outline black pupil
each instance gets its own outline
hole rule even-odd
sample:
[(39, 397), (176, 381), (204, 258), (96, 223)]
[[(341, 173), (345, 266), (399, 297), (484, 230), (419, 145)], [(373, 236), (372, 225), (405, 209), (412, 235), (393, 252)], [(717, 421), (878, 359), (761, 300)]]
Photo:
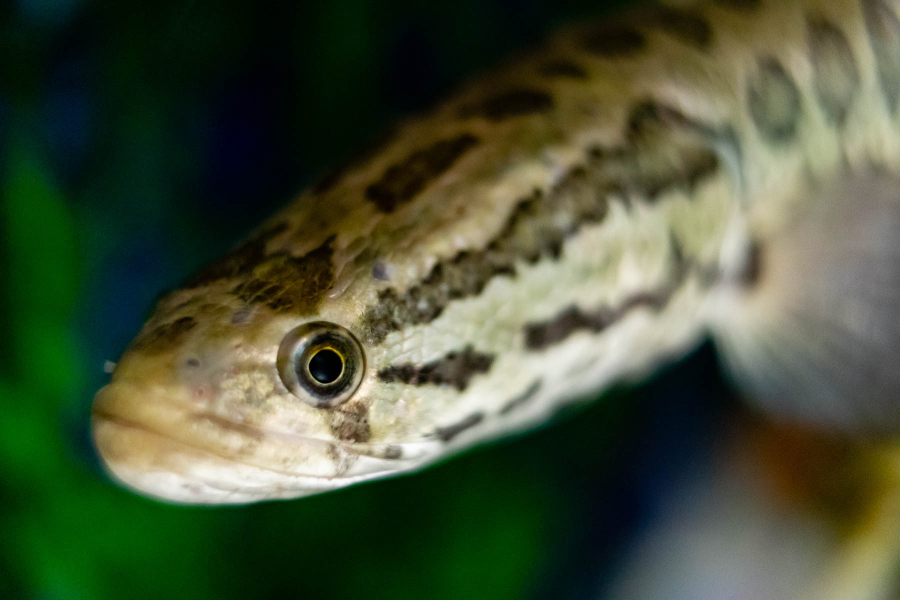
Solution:
[(310, 359), (308, 366), (309, 372), (314, 379), (321, 384), (330, 384), (336, 381), (340, 376), (343, 371), (343, 361), (340, 355), (332, 349), (322, 349), (314, 354)]

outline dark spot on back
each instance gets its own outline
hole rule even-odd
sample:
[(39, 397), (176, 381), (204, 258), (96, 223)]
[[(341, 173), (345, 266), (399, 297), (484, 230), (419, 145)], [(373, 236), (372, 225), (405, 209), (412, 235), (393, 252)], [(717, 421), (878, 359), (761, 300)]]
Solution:
[(629, 137), (633, 139), (641, 137), (649, 130), (653, 128), (665, 125), (670, 115), (678, 115), (679, 120), (684, 118), (676, 110), (658, 102), (655, 100), (645, 99), (632, 106), (627, 119), (627, 133)]
[(366, 198), (375, 203), (381, 211), (389, 213), (394, 211), (399, 205), (412, 199), (425, 188), (427, 184), (444, 173), (464, 154), (479, 143), (479, 138), (469, 134), (462, 134), (455, 138), (440, 141), (427, 148), (414, 152), (402, 162), (389, 167), (384, 173), (379, 181), (370, 185), (366, 190)]
[(329, 426), (331, 433), (337, 438), (343, 441), (355, 443), (364, 443), (370, 439), (371, 433), (368, 417), (368, 407), (363, 401), (353, 401), (332, 410)]
[(634, 144), (639, 145), (642, 138), (649, 138), (648, 134), (656, 134), (689, 133), (695, 135), (699, 134), (703, 138), (727, 138), (728, 134), (714, 124), (700, 121), (685, 114), (678, 109), (655, 99), (650, 98), (636, 103), (629, 114), (626, 133)]
[(540, 73), (548, 77), (554, 78), (586, 79), (588, 75), (585, 69), (576, 63), (563, 59), (558, 59), (544, 63), (540, 68)]
[[(637, 103), (631, 110), (627, 123), (626, 133), (631, 147), (591, 148), (592, 161), (607, 168), (612, 177), (627, 185), (625, 191), (638, 194), (650, 201), (656, 200), (665, 191), (675, 188), (693, 190), (697, 184), (718, 171), (720, 163), (717, 153), (711, 147), (709, 139), (723, 135), (714, 126), (693, 120), (676, 109), (654, 100), (646, 100)], [(672, 152), (671, 147), (679, 147), (678, 152)]]
[(623, 27), (619, 28), (605, 28), (589, 33), (582, 41), (584, 48), (593, 54), (606, 58), (619, 57), (636, 54), (645, 48), (646, 44), (645, 38), (641, 32), (631, 27)]
[(494, 360), (493, 355), (476, 352), (471, 346), (467, 346), (462, 352), (451, 352), (442, 358), (432, 362), (417, 366), (409, 363), (387, 367), (378, 372), (379, 379), (385, 383), (399, 382), (410, 385), (445, 385), (454, 387), (459, 391), (464, 391), (471, 380), (475, 375), (488, 372)]
[(183, 289), (191, 289), (207, 285), (219, 280), (234, 278), (248, 273), (266, 258), (265, 248), (268, 242), (289, 227), (287, 223), (281, 222), (255, 234), (229, 252), (219, 260), (208, 266), (189, 278), (183, 285)]
[(195, 319), (191, 317), (183, 317), (171, 322), (157, 327), (139, 336), (132, 345), (132, 349), (138, 349), (149, 352), (161, 351), (180, 343), (186, 333), (195, 327), (197, 323)]
[(525, 89), (513, 89), (493, 96), (474, 106), (464, 108), (462, 112), (463, 116), (483, 116), (490, 120), (497, 121), (520, 116), (543, 113), (553, 108), (554, 103), (551, 95), (541, 90)]
[(711, 45), (713, 38), (713, 31), (708, 21), (699, 12), (687, 9), (682, 9), (671, 7), (657, 7), (650, 21), (654, 26), (684, 42), (705, 50)]
[(250, 277), (231, 291), (246, 304), (261, 304), (276, 312), (303, 314), (313, 314), (332, 285), (334, 280), (333, 251), (332, 245), (335, 237), (331, 236), (320, 246), (301, 257), (295, 257), (285, 254), (273, 255), (252, 270)]
[(759, 60), (758, 72), (751, 77), (748, 85), (747, 98), (750, 114), (763, 139), (777, 145), (788, 143), (795, 137), (801, 112), (801, 97), (798, 87), (782, 64), (773, 57), (764, 57)]
[(848, 39), (836, 25), (822, 18), (809, 18), (808, 23), (808, 35), (813, 68), (816, 94), (819, 104), (828, 120), (835, 125), (843, 124), (856, 96), (860, 81), (859, 71)]
[(896, 113), (900, 99), (900, 21), (897, 16), (888, 5), (880, 0), (862, 0), (862, 4), (865, 22), (871, 45), (876, 59), (881, 88), (891, 112)]
[(444, 442), (448, 442), (464, 431), (481, 423), (484, 418), (484, 413), (478, 412), (470, 415), (459, 422), (445, 427), (438, 427), (435, 432), (438, 438)]

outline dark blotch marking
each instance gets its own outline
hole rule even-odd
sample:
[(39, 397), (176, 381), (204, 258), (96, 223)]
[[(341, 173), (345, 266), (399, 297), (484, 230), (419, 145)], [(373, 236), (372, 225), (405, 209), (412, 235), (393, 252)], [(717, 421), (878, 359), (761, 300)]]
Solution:
[(493, 121), (499, 121), (510, 118), (543, 113), (552, 109), (554, 105), (552, 96), (545, 91), (530, 89), (512, 89), (488, 98), (476, 105), (467, 107), (462, 110), (462, 115), (467, 117), (476, 116), (482, 116)]
[(200, 367), (201, 364), (199, 359), (195, 358), (188, 358), (185, 363), (188, 367), (192, 368), (196, 368)]
[(500, 415), (505, 415), (524, 405), (535, 396), (542, 386), (542, 380), (537, 380), (530, 385), (524, 392), (506, 402), (499, 412)]
[(761, 279), (763, 274), (763, 252), (761, 243), (757, 240), (752, 241), (748, 250), (747, 259), (740, 274), (740, 283), (744, 286), (750, 288), (757, 286)]
[(331, 236), (319, 247), (300, 257), (295, 257), (285, 254), (272, 255), (253, 269), (248, 279), (235, 287), (232, 292), (246, 304), (261, 304), (276, 312), (284, 313), (309, 314), (313, 313), (330, 288), (334, 281), (333, 248), (334, 236)]
[[(437, 318), (450, 301), (479, 295), (489, 281), (498, 275), (515, 276), (515, 262), (520, 259), (534, 264), (543, 257), (559, 258), (565, 237), (575, 232), (582, 223), (601, 221), (605, 217), (608, 207), (604, 187), (591, 182), (585, 169), (575, 169), (553, 190), (553, 200), (545, 201), (540, 191), (520, 200), (495, 238), (482, 251), (461, 251), (451, 258), (437, 263), (422, 281), (402, 294), (391, 288), (379, 292), (377, 303), (367, 309), (363, 319), (363, 326), (367, 339), (373, 343), (381, 343), (390, 332), (400, 330), (404, 325), (428, 323)], [(568, 222), (561, 218), (564, 214), (570, 218)]]
[(436, 429), (435, 434), (442, 442), (448, 442), (464, 431), (477, 425), (484, 420), (484, 413), (478, 412), (470, 415), (464, 419), (457, 423), (446, 427), (440, 427)]
[(191, 289), (207, 285), (220, 280), (238, 277), (248, 273), (265, 260), (266, 256), (265, 248), (268, 242), (289, 227), (287, 223), (281, 222), (255, 234), (229, 252), (222, 258), (190, 277), (184, 284), (184, 289)]
[(646, 99), (636, 103), (632, 106), (628, 116), (626, 129), (627, 135), (631, 138), (639, 137), (654, 129), (670, 125), (682, 128), (687, 122), (687, 118), (676, 109), (652, 99)]
[(702, 49), (708, 48), (713, 40), (713, 32), (709, 23), (702, 14), (696, 11), (671, 7), (657, 7), (650, 21), (654, 26), (684, 42)]
[(598, 333), (603, 331), (626, 315), (630, 311), (639, 307), (646, 307), (657, 311), (663, 307), (665, 298), (654, 294), (641, 294), (630, 298), (622, 305), (616, 308), (604, 307), (592, 312), (585, 312), (575, 306), (571, 306), (549, 321), (527, 324), (525, 331), (525, 345), (528, 350), (541, 350), (561, 342), (578, 331), (587, 331)]
[(896, 113), (900, 99), (900, 21), (895, 13), (888, 4), (880, 0), (862, 0), (864, 18), (870, 41), (876, 59), (879, 78), (883, 94), (892, 113)]
[(252, 316), (252, 312), (248, 308), (244, 307), (239, 309), (232, 315), (231, 319), (231, 323), (237, 325), (246, 324), (251, 320)]
[(388, 213), (392, 212), (401, 204), (410, 200), (423, 190), (429, 182), (437, 178), (445, 172), (464, 154), (479, 143), (479, 138), (469, 134), (463, 134), (455, 138), (437, 142), (428, 148), (414, 152), (402, 162), (389, 167), (384, 173), (379, 181), (368, 186), (365, 196), (382, 211)]
[(636, 309), (645, 308), (655, 311), (659, 311), (665, 308), (672, 296), (682, 283), (687, 275), (690, 264), (684, 256), (677, 240), (672, 237), (672, 265), (669, 280), (655, 290), (635, 294), (616, 307), (603, 307), (587, 312), (574, 305), (567, 308), (550, 320), (527, 324), (524, 331), (525, 346), (529, 351), (541, 350), (560, 343), (576, 332), (585, 331), (600, 333), (616, 323)]
[[(691, 191), (699, 183), (716, 172), (720, 165), (718, 156), (707, 141), (719, 135), (712, 126), (693, 121), (676, 109), (652, 100), (646, 100), (636, 104), (632, 109), (627, 124), (627, 134), (633, 148), (591, 148), (592, 160), (605, 165), (616, 176), (627, 183), (626, 192), (639, 195), (650, 201), (656, 200), (663, 192), (676, 187)], [(679, 152), (671, 152), (671, 147), (679, 147)]]
[(750, 114), (763, 139), (771, 143), (779, 145), (792, 141), (796, 134), (801, 111), (801, 97), (798, 87), (782, 64), (773, 57), (762, 57), (759, 62), (759, 70), (751, 79), (748, 86), (747, 97)]
[(167, 348), (180, 343), (186, 333), (195, 327), (197, 323), (195, 319), (191, 317), (182, 317), (172, 322), (157, 327), (139, 336), (132, 345), (132, 349), (137, 349), (150, 352), (165, 350)]
[(585, 37), (582, 42), (584, 48), (595, 55), (606, 58), (622, 57), (635, 54), (643, 50), (646, 46), (646, 40), (643, 34), (636, 29), (629, 27), (607, 28), (592, 32)]
[(379, 260), (375, 260), (372, 267), (372, 277), (377, 280), (382, 281), (389, 281), (389, 278), (387, 270), (387, 265), (383, 261)]
[(465, 390), (471, 380), (476, 374), (487, 373), (490, 369), (495, 357), (493, 355), (478, 353), (471, 346), (467, 346), (462, 352), (451, 352), (439, 360), (419, 366), (411, 364), (393, 365), (379, 371), (378, 376), (380, 380), (387, 383), (398, 382), (415, 386), (428, 385), (447, 385), (455, 387), (459, 391)]
[[(632, 108), (627, 123), (627, 134), (635, 146), (639, 146), (642, 140), (646, 143), (646, 139), (663, 134), (668, 136), (688, 134), (695, 137), (692, 141), (696, 143), (696, 136), (700, 136), (706, 143), (719, 144), (732, 134), (713, 124), (702, 122), (688, 116), (676, 108), (651, 98), (636, 103)], [(677, 137), (674, 142), (679, 143)]]
[(834, 24), (822, 18), (812, 17), (808, 19), (808, 29), (809, 43), (814, 74), (815, 90), (818, 101), (826, 117), (831, 123), (839, 126), (843, 124), (854, 101), (860, 82), (860, 76), (850, 43), (841, 30)]
[(586, 165), (573, 167), (548, 193), (538, 190), (518, 202), (495, 237), (482, 249), (462, 251), (436, 264), (424, 278), (403, 293), (391, 288), (380, 291), (376, 302), (366, 309), (361, 324), (366, 341), (379, 345), (391, 332), (401, 330), (404, 326), (428, 323), (439, 317), (451, 301), (478, 295), (493, 278), (499, 276), (515, 277), (517, 261), (535, 263), (543, 259), (556, 260), (561, 256), (565, 239), (577, 233), (583, 225), (600, 222), (607, 216), (609, 196), (615, 195), (638, 194), (652, 201), (668, 189), (679, 187), (689, 190), (719, 169), (719, 158), (711, 148), (710, 136), (718, 135), (710, 126), (695, 122), (671, 108), (647, 101), (636, 106), (628, 123), (626, 132), (627, 144), (616, 148), (592, 148)]
[(329, 191), (353, 168), (361, 166), (385, 148), (396, 138), (397, 128), (390, 128), (377, 135), (355, 152), (333, 168), (326, 172), (312, 187), (312, 192), (316, 194), (323, 194)]
[(558, 59), (544, 63), (540, 68), (540, 73), (548, 77), (553, 78), (586, 79), (588, 75), (587, 71), (582, 67), (576, 63), (565, 59)]
[(337, 438), (343, 441), (355, 443), (365, 443), (371, 438), (371, 432), (368, 417), (368, 407), (363, 401), (354, 401), (337, 407), (331, 411), (331, 419), (329, 425), (331, 433)]
[(397, 460), (403, 457), (403, 450), (401, 446), (392, 445), (388, 446), (384, 449), (383, 458), (390, 460)]

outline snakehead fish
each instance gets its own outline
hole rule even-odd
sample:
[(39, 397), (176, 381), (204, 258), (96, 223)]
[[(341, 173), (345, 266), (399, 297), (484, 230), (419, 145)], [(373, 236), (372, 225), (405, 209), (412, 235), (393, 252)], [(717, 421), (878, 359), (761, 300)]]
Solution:
[(900, 3), (887, 0), (723, 0), (694, 6), (663, 6), (563, 31), (539, 50), (469, 84), (436, 110), (400, 124), (378, 144), (318, 181), (221, 259), (163, 298), (94, 401), (93, 438), (108, 471), (125, 485), (153, 497), (179, 503), (239, 503), (303, 496), (420, 468), (463, 449), (543, 423), (565, 403), (597, 395), (616, 382), (638, 380), (711, 337), (738, 389), (765, 411), (785, 420), (861, 435), (889, 436), (900, 428), (900, 372), (897, 368), (900, 297)]

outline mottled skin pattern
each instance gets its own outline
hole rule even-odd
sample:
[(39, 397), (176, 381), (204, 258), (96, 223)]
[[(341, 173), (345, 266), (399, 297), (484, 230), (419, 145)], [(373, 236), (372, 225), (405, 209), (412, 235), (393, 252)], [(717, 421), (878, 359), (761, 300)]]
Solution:
[[(616, 381), (638, 378), (693, 347), (739, 304), (753, 270), (754, 244), (776, 234), (813, 199), (806, 191), (841, 172), (900, 166), (897, 108), (900, 86), (900, 5), (884, 0), (731, 1), (685, 10), (665, 9), (565, 31), (539, 52), (471, 84), (435, 111), (399, 125), (386, 139), (322, 180), (261, 226), (247, 242), (164, 298), (121, 361), (94, 405), (94, 436), (112, 475), (146, 494), (180, 503), (238, 503), (301, 496), (421, 467), (475, 443), (541, 423), (565, 402), (596, 394)], [(316, 408), (289, 393), (275, 367), (277, 348), (288, 331), (309, 321), (327, 321), (348, 328), (363, 344), (367, 372), (353, 398), (334, 408)]]

